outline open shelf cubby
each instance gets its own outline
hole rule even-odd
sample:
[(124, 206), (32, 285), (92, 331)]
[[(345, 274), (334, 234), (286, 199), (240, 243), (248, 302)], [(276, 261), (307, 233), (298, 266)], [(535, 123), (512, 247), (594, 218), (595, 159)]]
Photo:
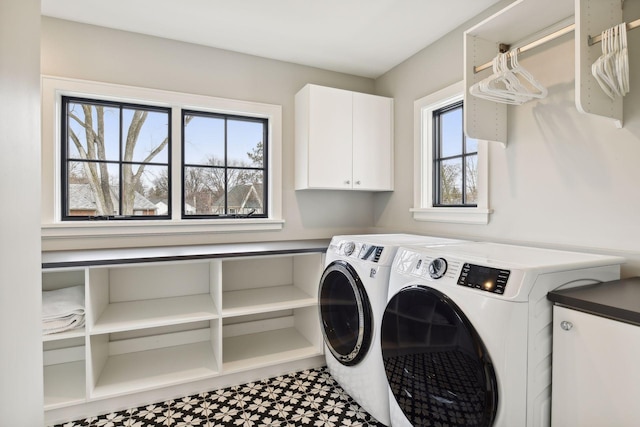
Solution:
[(148, 257), (119, 263), (110, 259), (74, 266), (43, 268), (42, 281), (43, 291), (84, 285), (86, 327), (43, 336), (45, 411), (172, 386), (319, 356), (323, 350), (317, 307), (317, 292), (324, 261), (323, 250), (293, 252), (224, 256), (198, 257), (194, 259), (153, 259)]

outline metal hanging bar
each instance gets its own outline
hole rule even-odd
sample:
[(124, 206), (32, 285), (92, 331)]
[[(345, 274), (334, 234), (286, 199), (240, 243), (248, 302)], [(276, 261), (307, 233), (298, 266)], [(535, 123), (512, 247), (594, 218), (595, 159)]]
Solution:
[[(593, 36), (589, 36), (588, 41), (589, 46), (591, 46), (602, 41), (602, 36), (600, 33), (599, 35)], [(628, 32), (629, 31), (634, 29), (640, 27), (640, 19), (636, 20), (626, 24), (626, 28)]]
[[(522, 46), (516, 49), (515, 50), (518, 55), (541, 45), (559, 37), (568, 33), (574, 30), (576, 24), (571, 24), (532, 42)], [(486, 63), (479, 66), (474, 66), (474, 73), (477, 73), (486, 69), (492, 67), (492, 60)]]
[[(515, 50), (518, 55), (564, 35), (575, 30), (575, 24), (571, 24), (539, 39), (515, 49)], [(474, 73), (477, 73), (492, 67), (492, 61), (487, 62), (487, 63), (474, 67)], [(627, 23), (627, 31), (640, 27), (640, 19)], [(588, 43), (591, 46), (601, 41), (601, 34), (593, 37), (589, 36)]]

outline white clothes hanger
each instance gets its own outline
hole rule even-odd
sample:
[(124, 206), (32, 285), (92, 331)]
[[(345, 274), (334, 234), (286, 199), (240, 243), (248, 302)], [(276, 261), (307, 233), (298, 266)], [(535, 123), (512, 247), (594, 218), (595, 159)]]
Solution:
[[(547, 94), (547, 89), (542, 85), (525, 69), (517, 62), (517, 49), (506, 53), (501, 53), (496, 56), (492, 62), (493, 70), (492, 75), (478, 82), (470, 87), (470, 93), (475, 96), (492, 101), (516, 105), (520, 105), (535, 98), (544, 98)], [(511, 63), (512, 67), (510, 70), (507, 64), (507, 57), (511, 57)]]
[(470, 87), (470, 93), (474, 96), (492, 101), (510, 104), (519, 105), (527, 101), (529, 99), (513, 89), (516, 82), (514, 76), (506, 66), (506, 55), (501, 53), (492, 60), (493, 74), (486, 78), (478, 82)]
[(627, 26), (625, 22), (619, 25), (602, 31), (602, 54), (592, 65), (592, 74), (605, 94), (613, 100), (617, 97), (625, 96), (629, 91), (629, 69), (627, 43)]

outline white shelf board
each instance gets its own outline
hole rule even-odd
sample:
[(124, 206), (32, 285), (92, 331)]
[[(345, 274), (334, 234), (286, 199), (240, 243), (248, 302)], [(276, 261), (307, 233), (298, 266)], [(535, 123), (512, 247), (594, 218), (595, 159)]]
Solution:
[(185, 296), (114, 303), (108, 305), (90, 330), (92, 335), (132, 330), (214, 319), (218, 317), (210, 294), (202, 294)]
[(223, 292), (222, 301), (223, 301), (222, 316), (226, 317), (280, 310), (311, 306), (317, 304), (317, 297), (309, 295), (299, 288), (292, 285), (279, 286)]
[(84, 327), (61, 332), (50, 334), (43, 334), (43, 339), (42, 337), (43, 342), (54, 341), (81, 337), (85, 337), (85, 328)]
[(218, 374), (211, 341), (202, 342), (110, 356), (101, 372), (96, 385), (90, 393), (90, 398), (98, 398), (122, 395), (133, 392), (142, 391), (194, 381), (211, 377)]
[(223, 373), (227, 373), (246, 370), (315, 356), (322, 354), (322, 350), (314, 346), (294, 328), (292, 327), (244, 335), (223, 338)]
[(469, 35), (477, 36), (489, 41), (511, 44), (521, 41), (535, 34), (548, 27), (552, 26), (565, 19), (574, 15), (574, 0), (519, 0), (512, 3), (500, 11), (466, 31)]
[(73, 362), (44, 366), (44, 409), (49, 410), (85, 402), (85, 360)]

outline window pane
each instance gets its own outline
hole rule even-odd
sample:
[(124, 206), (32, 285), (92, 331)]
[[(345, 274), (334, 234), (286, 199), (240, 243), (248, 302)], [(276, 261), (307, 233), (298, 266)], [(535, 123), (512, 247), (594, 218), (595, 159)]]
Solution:
[(225, 150), (224, 146), (225, 140), (225, 125), (224, 118), (187, 115), (185, 115), (184, 122), (184, 158), (186, 164), (203, 165), (224, 165)]
[(119, 109), (115, 107), (107, 107), (100, 105), (70, 102), (67, 107), (68, 117), (67, 142), (68, 158), (73, 159), (106, 160), (119, 161)]
[(476, 153), (478, 150), (478, 144), (476, 139), (471, 138), (467, 138), (465, 139), (466, 143), (466, 152), (469, 153)]
[[(67, 216), (88, 216), (119, 215), (119, 201), (118, 197), (119, 179), (118, 164), (113, 164), (90, 162), (69, 162), (67, 174), (68, 179), (67, 198)], [(96, 177), (91, 179), (88, 177)]]
[(465, 186), (465, 204), (477, 204), (478, 200), (477, 177), (478, 179), (478, 169), (477, 167), (478, 163), (477, 155), (473, 155), (469, 156), (466, 156), (465, 161), (466, 165)]
[[(186, 167), (184, 179), (184, 205), (185, 215), (215, 215), (224, 213), (225, 179), (225, 169), (214, 167)], [(219, 206), (222, 206), (222, 212), (219, 212)]]
[(228, 216), (265, 215), (264, 199), (266, 200), (264, 183), (266, 158), (265, 149), (265, 138), (266, 120), (223, 115), (209, 116), (205, 113), (189, 112), (184, 118), (184, 142), (185, 162), (183, 166), (184, 186), (184, 205), (183, 210), (185, 216)]
[(169, 128), (168, 124), (169, 114), (166, 112), (160, 112), (125, 108), (123, 111), (122, 136), (123, 134), (123, 161), (168, 163), (168, 152)]
[(441, 144), (441, 157), (448, 157), (462, 154), (462, 149), (463, 138), (462, 125), (463, 116), (462, 113), (462, 108), (457, 108), (440, 114)]
[(462, 162), (460, 158), (448, 160), (440, 162), (440, 204), (449, 205), (462, 203)]
[[(149, 216), (166, 215), (168, 211), (168, 192), (160, 190), (156, 193), (153, 190), (156, 182), (161, 182), (163, 178), (168, 176), (168, 167), (164, 166), (157, 166), (141, 164), (123, 164), (123, 180), (122, 215)], [(153, 194), (158, 194), (157, 201), (158, 205), (155, 204), (156, 196)], [(159, 214), (159, 209), (165, 212)]]
[(264, 160), (264, 149), (263, 145), (264, 133), (264, 127), (262, 122), (229, 119), (227, 123), (228, 166), (245, 166), (262, 167)]
[(235, 169), (229, 169), (230, 182), (227, 201), (229, 213), (240, 215), (260, 215), (264, 213), (264, 200), (263, 171), (259, 171)]

